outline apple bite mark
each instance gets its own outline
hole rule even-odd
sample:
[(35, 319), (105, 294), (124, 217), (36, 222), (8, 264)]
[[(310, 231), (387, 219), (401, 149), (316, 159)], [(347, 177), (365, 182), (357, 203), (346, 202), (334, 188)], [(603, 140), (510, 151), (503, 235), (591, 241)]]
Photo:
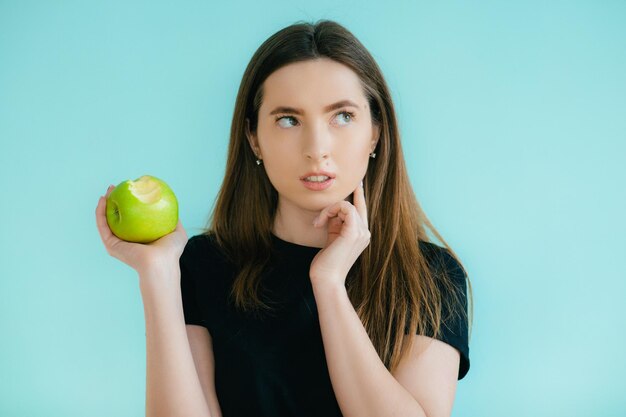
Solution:
[(135, 181), (129, 181), (129, 188), (131, 193), (139, 200), (143, 203), (148, 204), (152, 204), (158, 202), (161, 198), (161, 188), (158, 182), (148, 176), (144, 175)]

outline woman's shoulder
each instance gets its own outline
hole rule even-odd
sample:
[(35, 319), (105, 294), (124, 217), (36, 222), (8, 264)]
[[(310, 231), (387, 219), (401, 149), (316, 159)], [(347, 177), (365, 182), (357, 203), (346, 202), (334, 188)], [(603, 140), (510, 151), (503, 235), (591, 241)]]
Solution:
[(201, 233), (193, 236), (189, 238), (185, 247), (185, 252), (197, 252), (203, 249), (210, 249), (212, 246), (212, 241), (211, 236), (205, 233)]
[(469, 351), (468, 288), (468, 283), (466, 271), (456, 256), (449, 249), (430, 242), (420, 242), (420, 247), (429, 267), (434, 270), (436, 286), (441, 290), (443, 300), (441, 316), (442, 322), (441, 333), (437, 338), (458, 349), (461, 354), (458, 376), (459, 380), (465, 377), (470, 368)]
[(196, 263), (209, 261), (213, 262), (218, 261), (224, 261), (225, 257), (219, 247), (214, 233), (209, 231), (200, 233), (189, 238), (187, 243), (181, 256), (186, 262)]
[(421, 251), (428, 265), (437, 273), (442, 271), (458, 280), (464, 280), (466, 277), (466, 272), (460, 261), (455, 257), (449, 249), (432, 242), (420, 240), (419, 242)]

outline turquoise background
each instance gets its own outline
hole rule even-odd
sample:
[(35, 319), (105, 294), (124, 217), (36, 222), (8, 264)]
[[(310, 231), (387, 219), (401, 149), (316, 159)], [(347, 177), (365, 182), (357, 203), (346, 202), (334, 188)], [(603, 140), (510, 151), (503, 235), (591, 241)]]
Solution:
[(145, 412), (145, 335), (143, 309), (135, 271), (107, 254), (97, 233), (93, 210), (108, 186), (149, 173), (165, 179), (179, 196), (181, 218), (190, 237), (205, 224), (223, 176), (234, 100), (247, 62), (266, 37), (297, 20), (333, 19), (345, 25), (364, 43), (382, 67), (397, 107), (405, 154), (415, 192), (430, 219), (461, 257), (471, 276), (476, 299), (470, 373), (458, 385), (453, 416), (484, 416), (626, 416), (625, 373), (626, 221), (626, 3), (619, 1), (430, 2), (418, 1), (360, 2), (352, 1), (176, 2), (0, 1), (0, 332), (0, 416), (140, 416)]

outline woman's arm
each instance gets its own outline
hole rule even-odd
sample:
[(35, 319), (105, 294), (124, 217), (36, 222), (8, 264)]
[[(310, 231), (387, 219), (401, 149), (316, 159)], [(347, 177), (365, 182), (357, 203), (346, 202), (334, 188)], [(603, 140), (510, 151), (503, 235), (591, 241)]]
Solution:
[(186, 325), (188, 339), (195, 365), (201, 385), (211, 413), (211, 417), (222, 417), (221, 409), (219, 403), (216, 392), (215, 383), (215, 365), (212, 338), (207, 328), (199, 325)]
[(312, 261), (309, 273), (317, 306), (320, 325), (329, 373), (337, 401), (344, 416), (373, 417), (446, 417), (450, 415), (454, 399), (460, 358), (460, 353), (450, 345), (433, 340), (416, 337), (417, 345), (432, 344), (423, 354), (419, 348), (403, 359), (393, 375), (382, 362), (349, 298), (345, 284), (347, 273), (365, 247), (369, 245), (371, 234), (368, 229), (366, 203), (362, 184), (353, 191), (354, 206), (346, 201), (340, 201), (323, 209), (313, 223), (315, 227), (327, 226), (327, 242), (325, 247), (319, 251)]
[(151, 417), (169, 416), (204, 417), (211, 417), (194, 364), (185, 325), (180, 284), (181, 275), (179, 259), (188, 241), (186, 233), (180, 219), (175, 230), (169, 234), (149, 244), (142, 244), (123, 241), (112, 233), (106, 219), (106, 201), (115, 186), (110, 186), (104, 196), (100, 197), (96, 210), (96, 224), (102, 241), (109, 254), (127, 264), (138, 272), (140, 289), (143, 301), (146, 329), (146, 348), (147, 370), (146, 393), (146, 416)]
[(361, 321), (351, 303), (344, 285), (313, 285), (314, 293), (317, 305), (323, 342), (332, 385), (342, 412), (346, 417), (356, 416), (363, 417), (437, 417), (450, 415), (455, 391), (459, 360), (459, 353), (452, 347), (437, 341), (421, 356), (417, 350), (402, 361), (398, 370), (399, 379), (387, 370), (377, 353)]
[(153, 417), (184, 417), (212, 417), (196, 371), (185, 326), (180, 286), (180, 270), (178, 265), (166, 265), (140, 274), (140, 288), (143, 301), (146, 329), (146, 417)]

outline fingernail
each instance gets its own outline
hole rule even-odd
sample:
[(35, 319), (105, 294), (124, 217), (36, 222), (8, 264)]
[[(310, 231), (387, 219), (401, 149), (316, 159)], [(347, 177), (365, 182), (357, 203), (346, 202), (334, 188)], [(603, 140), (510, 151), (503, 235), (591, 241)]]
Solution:
[(316, 217), (313, 221), (313, 225), (316, 226), (318, 222), (318, 217)]

